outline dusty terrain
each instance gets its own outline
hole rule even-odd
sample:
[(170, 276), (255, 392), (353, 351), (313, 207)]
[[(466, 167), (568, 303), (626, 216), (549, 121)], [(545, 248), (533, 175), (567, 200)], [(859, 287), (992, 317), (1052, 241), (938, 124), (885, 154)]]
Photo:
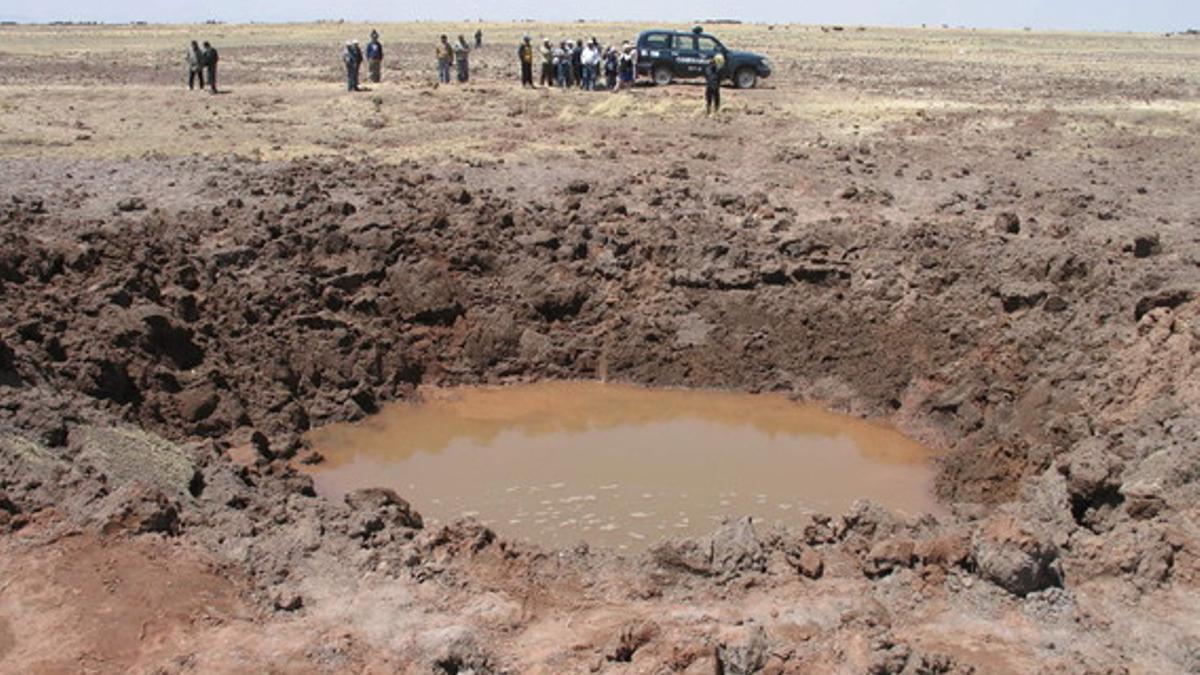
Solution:
[[(318, 23), (298, 26), (0, 27), (0, 610), (0, 672), (781, 673), (1195, 672), (1200, 669), (1200, 300), (1200, 39), (1175, 37), (759, 26), (721, 27), (727, 43), (771, 55), (777, 74), (756, 91), (727, 91), (727, 110), (705, 120), (700, 87), (640, 88), (624, 96), (519, 89), (512, 57), (520, 33), (631, 38), (635, 25), (487, 25), (472, 84), (435, 88), (429, 56), (437, 32), (473, 32), (475, 25), (381, 25), (391, 62), (374, 92), (343, 92), (337, 44), (369, 27)], [(429, 528), (402, 495), (366, 490), (336, 504), (314, 494), (304, 433), (324, 423), (359, 419), (425, 385), (520, 382), (549, 378), (784, 392), (895, 426), (942, 451), (938, 492), (951, 515), (905, 520), (866, 502), (792, 530), (766, 530), (736, 519), (704, 539), (668, 542), (630, 559), (584, 546), (553, 552), (504, 541), (474, 522)], [(189, 38), (210, 39), (221, 49), (221, 96), (186, 91), (181, 48)]]

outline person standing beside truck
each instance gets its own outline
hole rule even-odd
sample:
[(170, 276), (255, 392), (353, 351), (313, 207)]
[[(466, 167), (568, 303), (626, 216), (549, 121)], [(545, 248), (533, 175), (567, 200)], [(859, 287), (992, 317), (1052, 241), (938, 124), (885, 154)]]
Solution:
[(721, 77), (725, 64), (725, 58), (723, 54), (717, 52), (709, 61), (705, 67), (704, 73), (706, 85), (705, 90), (706, 115), (711, 115), (719, 112), (721, 103), (720, 94)]

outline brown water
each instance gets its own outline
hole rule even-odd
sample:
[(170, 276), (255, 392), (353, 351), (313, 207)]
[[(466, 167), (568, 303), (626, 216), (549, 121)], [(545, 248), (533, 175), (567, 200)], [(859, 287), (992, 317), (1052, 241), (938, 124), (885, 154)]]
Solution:
[(692, 390), (652, 390), (612, 384), (573, 382), (494, 388), (466, 388), (425, 392), (425, 403), (396, 405), (360, 424), (331, 426), (312, 432), (312, 443), (328, 460), (313, 471), (318, 492), (337, 498), (362, 487), (391, 487), (414, 505), (430, 525), (471, 515), (504, 536), (560, 548), (582, 541), (623, 550), (643, 550), (664, 537), (706, 534), (725, 517), (750, 515), (763, 524), (799, 522), (806, 512), (840, 513), (859, 497), (868, 497), (904, 513), (935, 511), (929, 451), (896, 431), (771, 395), (754, 395)]

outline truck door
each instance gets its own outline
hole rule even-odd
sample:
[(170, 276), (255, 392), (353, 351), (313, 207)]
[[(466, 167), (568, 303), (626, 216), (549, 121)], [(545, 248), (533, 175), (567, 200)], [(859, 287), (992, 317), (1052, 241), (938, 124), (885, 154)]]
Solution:
[[(715, 38), (705, 35), (701, 35), (696, 37), (697, 43), (697, 53), (706, 65), (716, 54), (725, 52), (723, 48)], [(726, 69), (730, 66), (727, 62)], [(702, 66), (702, 72), (704, 67)]]
[(675, 75), (679, 77), (694, 77), (702, 74), (701, 58), (696, 47), (696, 40), (694, 35), (677, 34), (674, 38), (674, 55)]

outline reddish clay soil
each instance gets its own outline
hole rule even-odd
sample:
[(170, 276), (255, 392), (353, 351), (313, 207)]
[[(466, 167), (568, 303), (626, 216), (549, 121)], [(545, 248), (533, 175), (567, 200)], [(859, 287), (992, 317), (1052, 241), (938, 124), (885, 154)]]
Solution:
[[(1091, 126), (1077, 152), (1079, 116), (1012, 111), (1007, 125), (980, 136), (970, 114), (923, 113), (867, 142), (772, 142), (773, 121), (750, 113), (680, 131), (643, 119), (594, 123), (595, 154), (525, 162), (371, 164), (326, 158), (264, 163), (243, 158), (0, 160), (0, 531), (0, 671), (22, 672), (802, 673), (1183, 672), (1200, 670), (1200, 371), (1200, 198), (1195, 188), (1196, 137), (1166, 137)], [(325, 423), (363, 419), (388, 402), (411, 399), (418, 386), (599, 378), (640, 384), (776, 391), (891, 424), (943, 451), (937, 490), (950, 515), (906, 520), (866, 501), (791, 529), (765, 529), (735, 518), (708, 537), (667, 542), (629, 559), (584, 545), (556, 552), (506, 541), (473, 521), (425, 528), (416, 505), (387, 490), (362, 490), (335, 504), (316, 495), (302, 463), (318, 462), (303, 434)]]

